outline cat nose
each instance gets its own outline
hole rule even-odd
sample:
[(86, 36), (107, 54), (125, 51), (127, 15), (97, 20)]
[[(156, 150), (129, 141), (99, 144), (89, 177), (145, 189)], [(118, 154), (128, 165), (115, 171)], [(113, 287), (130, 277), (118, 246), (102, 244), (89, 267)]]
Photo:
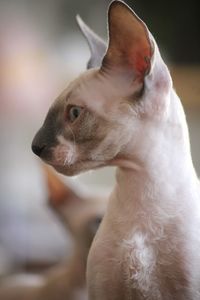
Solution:
[(39, 146), (34, 144), (32, 144), (32, 149), (33, 153), (40, 157), (42, 153), (46, 146), (46, 145)]

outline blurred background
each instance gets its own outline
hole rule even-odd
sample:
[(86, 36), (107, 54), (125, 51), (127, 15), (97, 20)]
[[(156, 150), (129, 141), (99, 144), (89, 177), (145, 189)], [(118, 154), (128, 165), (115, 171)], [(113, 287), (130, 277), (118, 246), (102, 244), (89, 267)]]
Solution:
[[(107, 7), (110, 1), (106, 0), (42, 0), (38, 1), (30, 0), (0, 0), (0, 152), (0, 275), (4, 275), (14, 269), (23, 268), (33, 265), (46, 265), (55, 263), (65, 256), (70, 242), (56, 218), (48, 208), (46, 202), (48, 195), (45, 180), (41, 170), (40, 163), (31, 151), (31, 142), (34, 135), (42, 123), (49, 107), (55, 98), (67, 83), (84, 70), (89, 56), (88, 47), (75, 22), (75, 16), (78, 12), (84, 20), (100, 35), (106, 39), (106, 17)], [(176, 90), (181, 97), (186, 111), (190, 130), (193, 158), (198, 174), (200, 174), (200, 143), (199, 139), (200, 119), (200, 31), (200, 19), (197, 14), (199, 10), (197, 0), (185, 1), (134, 0), (126, 1), (148, 25), (160, 45), (161, 51), (171, 70)], [(114, 179), (114, 170), (109, 168), (102, 170), (88, 173), (72, 179), (74, 185), (84, 185), (97, 192), (110, 190)]]

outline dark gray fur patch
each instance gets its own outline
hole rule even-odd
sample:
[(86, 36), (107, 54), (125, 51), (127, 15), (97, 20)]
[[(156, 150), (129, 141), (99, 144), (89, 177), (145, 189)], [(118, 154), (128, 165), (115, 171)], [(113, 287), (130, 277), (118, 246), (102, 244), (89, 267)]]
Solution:
[[(87, 143), (87, 150), (89, 146), (91, 149), (98, 144), (104, 139), (106, 134), (106, 130), (103, 130), (103, 123), (105, 126), (107, 122), (104, 120), (100, 120), (100, 117), (96, 116), (92, 113), (88, 111), (85, 109), (79, 119), (73, 124), (66, 124), (64, 132), (64, 138), (67, 140), (74, 141), (74, 137), (75, 139), (75, 143), (78, 145), (86, 145)], [(67, 129), (69, 125), (70, 129)], [(73, 131), (73, 135), (72, 133), (71, 131)]]

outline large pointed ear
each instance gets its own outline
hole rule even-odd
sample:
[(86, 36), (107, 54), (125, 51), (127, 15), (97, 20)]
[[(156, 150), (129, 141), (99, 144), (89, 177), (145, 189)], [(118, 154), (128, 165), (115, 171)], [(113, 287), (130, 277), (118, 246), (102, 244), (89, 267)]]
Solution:
[(118, 1), (113, 1), (109, 7), (108, 16), (109, 38), (109, 44), (108, 49), (105, 56), (103, 60), (102, 69), (114, 70), (129, 71), (129, 73), (134, 74), (134, 78), (141, 80), (143, 80), (145, 75), (150, 72), (151, 64), (151, 60), (153, 53), (153, 46), (148, 30), (146, 26), (137, 16), (124, 2)]
[(99, 67), (101, 66), (103, 58), (106, 52), (107, 47), (105, 42), (94, 32), (86, 25), (79, 15), (77, 15), (76, 18), (78, 24), (89, 45), (90, 51), (91, 56), (87, 64), (87, 69)]
[(58, 207), (62, 205), (62, 204), (71, 203), (71, 201), (73, 201), (78, 198), (78, 197), (74, 191), (66, 184), (62, 181), (59, 175), (57, 175), (55, 171), (50, 167), (44, 164), (42, 166), (46, 182), (47, 183), (48, 197), (49, 204), (53, 206), (54, 207)]

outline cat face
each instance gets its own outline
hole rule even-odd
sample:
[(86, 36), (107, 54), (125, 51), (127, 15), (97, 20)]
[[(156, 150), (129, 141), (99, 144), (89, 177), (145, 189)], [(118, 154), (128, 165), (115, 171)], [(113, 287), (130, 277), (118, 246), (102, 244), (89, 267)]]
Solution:
[(58, 98), (50, 109), (44, 123), (35, 138), (36, 142), (45, 145), (40, 157), (45, 161), (53, 166), (59, 171), (67, 175), (73, 175), (86, 170), (91, 169), (110, 164), (114, 159), (123, 153), (123, 147), (128, 143), (130, 136), (128, 128), (131, 122), (132, 109), (128, 100), (123, 100), (122, 90), (117, 96), (116, 89), (118, 83), (116, 79), (116, 86), (111, 80), (107, 80), (98, 70), (90, 70), (85, 73), (68, 87)]

